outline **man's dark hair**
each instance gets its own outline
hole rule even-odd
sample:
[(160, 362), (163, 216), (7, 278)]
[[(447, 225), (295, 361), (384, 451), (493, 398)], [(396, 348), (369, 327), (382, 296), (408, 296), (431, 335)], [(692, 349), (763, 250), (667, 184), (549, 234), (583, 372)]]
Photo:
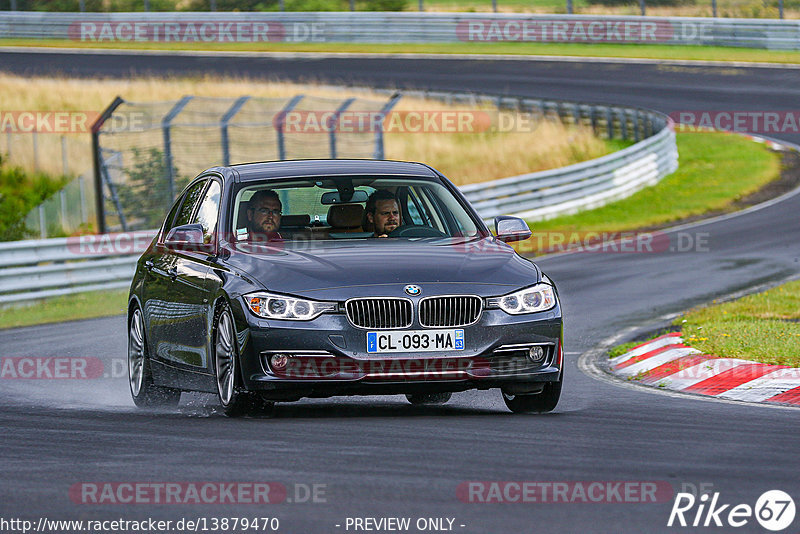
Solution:
[(258, 202), (262, 199), (273, 199), (277, 201), (281, 205), (280, 199), (278, 194), (273, 190), (259, 190), (252, 196), (248, 202), (248, 209), (255, 209)]
[(375, 214), (377, 201), (386, 200), (391, 200), (396, 201), (399, 207), (399, 202), (396, 196), (391, 192), (387, 190), (376, 190), (369, 196), (366, 205), (365, 209), (365, 213), (370, 213)]

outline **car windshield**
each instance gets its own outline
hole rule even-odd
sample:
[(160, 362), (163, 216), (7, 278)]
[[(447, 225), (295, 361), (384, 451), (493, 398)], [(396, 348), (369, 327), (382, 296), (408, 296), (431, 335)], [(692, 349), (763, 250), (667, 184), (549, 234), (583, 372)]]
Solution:
[(474, 237), (480, 234), (480, 229), (467, 210), (445, 185), (432, 179), (401, 177), (321, 177), (254, 183), (246, 183), (233, 198), (233, 233), (237, 241), (288, 240), (324, 240), (365, 239), (375, 237), (410, 238)]

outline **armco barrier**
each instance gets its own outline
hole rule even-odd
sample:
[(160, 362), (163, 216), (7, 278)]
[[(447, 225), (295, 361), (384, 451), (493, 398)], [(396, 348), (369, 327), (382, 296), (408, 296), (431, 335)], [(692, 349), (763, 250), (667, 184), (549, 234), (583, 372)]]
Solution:
[[(515, 214), (530, 219), (541, 219), (602, 205), (656, 182), (677, 168), (678, 155), (670, 119), (663, 114), (643, 109), (512, 97), (432, 92), (406, 92), (407, 95), (441, 100), (451, 103), (468, 102), (548, 116), (558, 116), (563, 122), (584, 123), (610, 138), (619, 137), (639, 141), (632, 146), (600, 158), (561, 168), (465, 186), (460, 189), (487, 222), (499, 214)], [(137, 233), (133, 240), (128, 234), (123, 244), (95, 245), (86, 250), (81, 249), (79, 240), (63, 238), (0, 243), (0, 305), (91, 290), (123, 288), (129, 285), (137, 256), (154, 233)]]
[(320, 12), (243, 13), (66, 13), (0, 12), (0, 38), (65, 39), (78, 41), (241, 42), (266, 41), (305, 42), (398, 43), (485, 42), (501, 41), (619, 43), (729, 46), (791, 50), (800, 49), (800, 21), (791, 20), (573, 15), (554, 15), (458, 13)]

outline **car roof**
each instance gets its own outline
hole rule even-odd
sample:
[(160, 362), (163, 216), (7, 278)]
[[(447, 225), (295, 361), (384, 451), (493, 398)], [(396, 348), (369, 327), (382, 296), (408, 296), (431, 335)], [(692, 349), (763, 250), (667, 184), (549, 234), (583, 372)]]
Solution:
[(265, 162), (241, 164), (231, 166), (239, 175), (238, 181), (260, 180), (274, 178), (294, 178), (324, 176), (370, 175), (416, 176), (436, 178), (437, 174), (429, 167), (420, 163), (383, 160), (343, 159), (317, 159), (315, 160), (296, 160)]

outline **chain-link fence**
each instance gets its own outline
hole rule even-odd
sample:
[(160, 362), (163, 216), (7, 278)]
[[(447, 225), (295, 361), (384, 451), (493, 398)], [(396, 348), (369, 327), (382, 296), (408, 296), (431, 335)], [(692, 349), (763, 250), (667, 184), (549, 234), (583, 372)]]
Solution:
[(157, 226), (174, 198), (197, 173), (208, 167), (254, 161), (312, 158), (383, 158), (383, 130), (376, 126), (400, 98), (396, 94), (385, 101), (356, 98), (339, 99), (297, 95), (290, 98), (241, 97), (237, 98), (184, 97), (175, 101), (140, 103), (116, 99), (104, 116), (105, 120), (95, 134), (99, 165), (96, 178), (103, 184), (103, 200), (98, 221), (99, 231), (149, 229)]
[(87, 171), (70, 182), (57, 193), (29, 212), (25, 218), (25, 228), (32, 238), (43, 238), (68, 235), (78, 233), (91, 232), (94, 228), (96, 213), (95, 207), (96, 203), (91, 170)]

